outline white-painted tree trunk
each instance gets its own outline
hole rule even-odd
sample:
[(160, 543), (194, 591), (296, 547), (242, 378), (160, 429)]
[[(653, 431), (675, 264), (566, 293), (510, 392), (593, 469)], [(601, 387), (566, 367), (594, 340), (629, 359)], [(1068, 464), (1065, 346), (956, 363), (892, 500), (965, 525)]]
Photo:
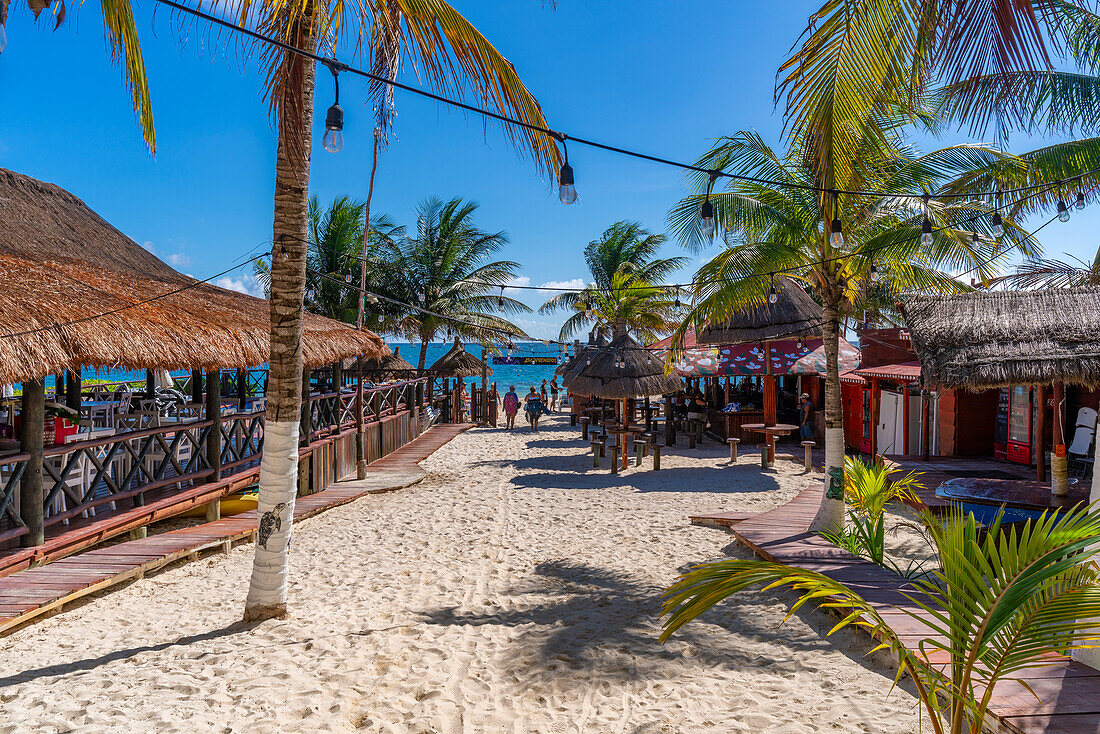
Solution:
[(253, 570), (249, 591), (246, 601), (245, 619), (265, 619), (285, 616), (287, 599), (288, 553), (291, 534), (295, 499), (297, 492), (299, 423), (295, 422), (269, 422), (264, 429), (264, 448), (261, 462), (259, 484), (262, 490), (259, 495), (258, 522)]
[[(1090, 491), (1090, 503), (1100, 502), (1100, 471), (1095, 467), (1100, 467), (1100, 436), (1095, 440), (1094, 459), (1094, 468)], [(1100, 669), (1100, 648), (1076, 650), (1071, 652), (1071, 656), (1077, 661), (1096, 669)], [(1097, 624), (1100, 625), (1100, 619), (1096, 619)], [(1100, 423), (1095, 427), (1100, 430)]]

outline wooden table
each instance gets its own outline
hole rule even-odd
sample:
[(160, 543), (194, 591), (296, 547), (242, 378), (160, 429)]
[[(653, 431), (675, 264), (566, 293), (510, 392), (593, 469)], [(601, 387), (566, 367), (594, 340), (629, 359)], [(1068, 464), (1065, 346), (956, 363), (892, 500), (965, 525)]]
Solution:
[(638, 426), (620, 426), (607, 427), (607, 432), (621, 437), (616, 441), (621, 455), (620, 459), (622, 469), (626, 469), (628, 465), (628, 454), (627, 437), (631, 437), (635, 434), (641, 434), (645, 432), (644, 427)]
[(754, 423), (741, 425), (742, 430), (756, 432), (764, 433), (766, 437), (766, 442), (768, 449), (768, 458), (770, 464), (775, 461), (775, 436), (787, 436), (794, 431), (798, 430), (798, 426), (791, 424), (782, 424), (766, 425), (762, 423)]

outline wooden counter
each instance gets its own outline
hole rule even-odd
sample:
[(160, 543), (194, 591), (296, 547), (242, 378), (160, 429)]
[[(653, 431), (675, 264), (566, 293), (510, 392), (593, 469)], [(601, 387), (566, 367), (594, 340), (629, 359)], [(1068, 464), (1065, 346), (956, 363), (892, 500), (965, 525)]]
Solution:
[(740, 438), (743, 444), (752, 445), (761, 441), (761, 434), (742, 430), (741, 426), (748, 424), (758, 424), (763, 422), (764, 411), (760, 409), (727, 413), (716, 411), (711, 412), (711, 418), (712, 430), (726, 438)]

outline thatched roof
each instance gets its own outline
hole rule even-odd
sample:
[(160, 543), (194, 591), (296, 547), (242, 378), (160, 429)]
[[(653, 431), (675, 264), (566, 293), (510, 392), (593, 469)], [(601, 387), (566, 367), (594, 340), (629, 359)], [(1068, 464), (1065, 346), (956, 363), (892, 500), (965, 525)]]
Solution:
[(480, 359), (465, 350), (456, 336), (453, 346), (446, 353), (432, 364), (428, 371), (436, 376), (453, 378), (454, 377), (462, 378), (480, 376), (484, 367), (487, 375), (492, 375), (493, 371)]
[[(408, 377), (416, 373), (416, 367), (400, 356), (400, 347), (396, 347), (392, 352), (378, 357), (364, 358), (362, 364), (363, 373), (379, 379), (396, 379)], [(354, 369), (356, 365), (355, 360), (349, 360), (345, 362), (345, 368)]]
[(765, 301), (762, 305), (743, 308), (719, 324), (708, 325), (698, 331), (697, 338), (699, 344), (733, 344), (751, 342), (760, 342), (774, 339), (817, 336), (821, 335), (822, 309), (798, 284), (786, 277), (778, 276), (775, 280), (777, 300), (774, 304)]
[(594, 351), (607, 346), (608, 341), (602, 333), (596, 336), (595, 332), (590, 332), (588, 343), (582, 347), (565, 370), (561, 373), (563, 385), (567, 384), (583, 367), (590, 363)]
[(1092, 386), (1100, 385), (1100, 287), (1082, 287), (1025, 291), (981, 292), (947, 296), (915, 295), (904, 298), (901, 307), (913, 346), (921, 360), (923, 381), (927, 385), (981, 389), (1014, 385), (1049, 384), (1055, 381)]
[[(631, 398), (664, 394), (682, 389), (682, 382), (677, 376), (665, 373), (664, 361), (642, 346), (620, 327), (616, 335), (607, 346), (592, 349), (583, 355), (584, 362), (577, 371), (572, 371), (564, 377), (564, 383), (568, 390), (575, 394), (594, 397), (614, 399)], [(615, 365), (620, 359), (626, 363), (622, 368)]]
[[(98, 367), (123, 366), (136, 369), (209, 369), (257, 366), (268, 361), (269, 302), (204, 283), (178, 273), (95, 214), (81, 200), (62, 189), (0, 167), (0, 383), (9, 383), (85, 366)], [(303, 341), (304, 361), (308, 367), (328, 363), (361, 353), (376, 356), (389, 351), (377, 336), (307, 313)]]
[(582, 350), (583, 347), (578, 340), (574, 340), (574, 350), (572, 355), (567, 355), (566, 359), (561, 362), (555, 369), (555, 375), (563, 375), (575, 364), (575, 360)]

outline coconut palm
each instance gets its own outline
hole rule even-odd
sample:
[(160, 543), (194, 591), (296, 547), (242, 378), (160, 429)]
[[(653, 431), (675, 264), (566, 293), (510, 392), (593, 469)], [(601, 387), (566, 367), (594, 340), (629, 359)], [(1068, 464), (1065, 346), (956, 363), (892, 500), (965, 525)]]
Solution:
[[(285, 614), (287, 555), (296, 486), (298, 429), (302, 395), (301, 335), (307, 259), (309, 166), (311, 153), (316, 63), (302, 56), (262, 44), (256, 49), (266, 77), (265, 95), (277, 124), (277, 144), (270, 300), (271, 321), (268, 401), (264, 456), (261, 465), (259, 514), (277, 522), (265, 545), (257, 544), (251, 584), (246, 602), (245, 619), (258, 620)], [(443, 0), (366, 0), (354, 3), (331, 1), (210, 0), (209, 7), (228, 12), (240, 26), (254, 28), (293, 48), (314, 54), (320, 47), (362, 49), (376, 64), (378, 44), (399, 38), (402, 57), (424, 83), (447, 95), (471, 95), (488, 108), (539, 127), (547, 126), (540, 108), (512, 66), (464, 17)], [(555, 170), (560, 157), (554, 139), (533, 129), (508, 127), (505, 132), (547, 172)]]
[(566, 342), (575, 334), (594, 327), (606, 336), (610, 335), (612, 321), (623, 319), (641, 340), (648, 341), (668, 331), (674, 317), (672, 310), (679, 293), (658, 287), (688, 262), (684, 257), (656, 258), (667, 239), (665, 235), (649, 233), (638, 222), (618, 221), (605, 230), (599, 240), (592, 241), (585, 247), (585, 259), (593, 282), (580, 292), (563, 292), (552, 297), (538, 310), (546, 315), (565, 310), (571, 314), (560, 330), (559, 341)]
[[(992, 238), (986, 201), (962, 198), (942, 200), (915, 198), (908, 193), (923, 190), (934, 192), (976, 168), (1015, 165), (1014, 158), (980, 146), (958, 146), (920, 155), (900, 142), (899, 128), (893, 129), (890, 141), (867, 140), (861, 157), (863, 191), (902, 192), (896, 195), (845, 195), (829, 201), (829, 208), (842, 222), (843, 238), (831, 238), (815, 189), (813, 170), (803, 166), (804, 152), (796, 146), (781, 157), (752, 132), (722, 139), (696, 163), (705, 170), (720, 170), (757, 180), (731, 180), (727, 189), (710, 194), (716, 220), (728, 244), (697, 272), (693, 306), (680, 330), (721, 321), (743, 307), (765, 305), (777, 271), (808, 285), (822, 307), (822, 329), (826, 358), (825, 402), (827, 491), (813, 529), (827, 530), (843, 523), (843, 430), (838, 361), (840, 325), (845, 319), (864, 314), (905, 288), (953, 292), (965, 287), (940, 270), (973, 271), (983, 280), (989, 280), (1010, 250), (1035, 253), (1034, 241), (1008, 219), (1002, 241)], [(669, 216), (674, 230), (686, 245), (697, 250), (708, 244), (701, 234), (700, 207), (710, 180), (705, 174), (695, 180), (700, 193), (684, 198)], [(921, 244), (924, 218), (935, 231), (930, 245)]]
[[(729, 596), (750, 588), (788, 586), (799, 594), (792, 611), (811, 603), (841, 613), (842, 619), (829, 633), (850, 625), (867, 629), (899, 662), (898, 676), (909, 673), (936, 734), (979, 734), (995, 688), (1014, 684), (1008, 679), (1026, 677), (1026, 670), (1049, 664), (1049, 650), (1069, 651), (1100, 645), (1100, 629), (1092, 618), (1100, 615), (1100, 579), (1094, 562), (1100, 537), (1100, 515), (1094, 507), (1048, 514), (1018, 530), (1001, 531), (999, 521), (988, 528), (979, 527), (972, 514), (962, 515), (957, 509), (943, 521), (928, 514), (921, 516), (936, 549), (940, 567), (929, 580), (912, 580), (908, 596), (913, 606), (891, 606), (890, 610), (917, 618), (928, 627), (927, 637), (908, 648), (889, 620), (853, 589), (822, 574), (782, 564), (751, 560), (729, 560), (700, 565), (685, 573), (665, 592), (663, 641)], [(950, 662), (928, 660), (932, 653), (942, 653)]]
[[(133, 109), (140, 123), (146, 148), (151, 153), (156, 153), (156, 141), (151, 101), (141, 49), (130, 0), (105, 0), (99, 4), (111, 59), (119, 60), (131, 99)], [(61, 28), (68, 16), (68, 4), (63, 0), (26, 0), (26, 5), (37, 20), (43, 10), (49, 8), (54, 15), (54, 28)], [(0, 0), (0, 53), (6, 44), (6, 23), (12, 0)]]
[(390, 312), (394, 330), (404, 333), (410, 341), (420, 341), (418, 369), (424, 370), (428, 343), (446, 330), (447, 337), (457, 336), (482, 343), (507, 343), (512, 336), (523, 336), (523, 330), (505, 319), (502, 315), (530, 312), (530, 307), (503, 294), (504, 289), (518, 274), (520, 265), (512, 261), (490, 261), (491, 257), (508, 243), (504, 232), (489, 233), (477, 228), (474, 221), (477, 205), (457, 197), (446, 202), (433, 197), (419, 204), (415, 232), (380, 244), (375, 253), (380, 295), (410, 306)]

